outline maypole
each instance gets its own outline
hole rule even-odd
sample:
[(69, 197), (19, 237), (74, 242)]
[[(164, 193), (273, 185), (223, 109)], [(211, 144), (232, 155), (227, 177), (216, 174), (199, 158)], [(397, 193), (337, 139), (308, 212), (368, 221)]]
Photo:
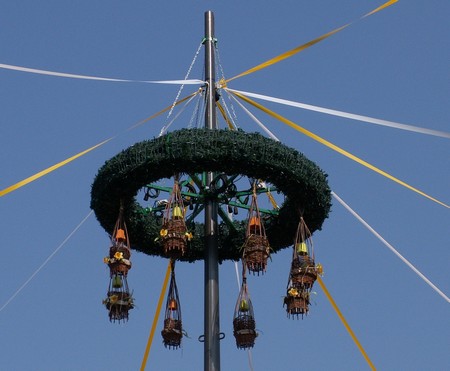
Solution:
[[(220, 334), (219, 311), (219, 288), (218, 255), (218, 203), (214, 198), (210, 197), (205, 201), (205, 224), (204, 228), (205, 240), (204, 276), (205, 280), (204, 289), (204, 371), (220, 371)], [(210, 10), (205, 13), (205, 37), (204, 41), (205, 49), (205, 74), (207, 90), (206, 95), (205, 128), (212, 130), (217, 130), (215, 95), (216, 97), (215, 76), (214, 47), (215, 40), (214, 35), (214, 15)], [(209, 170), (204, 178), (204, 187), (209, 190), (214, 179), (214, 173)]]
[[(314, 231), (319, 231), (331, 207), (331, 194), (325, 174), (319, 167), (296, 150), (258, 133), (218, 128), (216, 109), (220, 96), (216, 88), (214, 17), (210, 10), (204, 13), (205, 35), (203, 41), (205, 49), (205, 112), (203, 128), (177, 130), (160, 134), (157, 138), (136, 143), (107, 161), (99, 171), (92, 186), (91, 205), (100, 224), (112, 236), (109, 254), (104, 260), (110, 270), (107, 297), (104, 302), (111, 321), (127, 321), (129, 311), (135, 307), (127, 279), (131, 264), (131, 249), (170, 260), (171, 273), (162, 332), (163, 343), (166, 348), (179, 349), (185, 333), (182, 320), (181, 299), (176, 282), (175, 263), (204, 260), (204, 332), (198, 339), (204, 343), (204, 371), (220, 371), (220, 342), (224, 335), (220, 332), (219, 299), (219, 263), (229, 260), (234, 261), (242, 260), (243, 282), (236, 304), (233, 319), (233, 334), (238, 349), (253, 348), (257, 336), (254, 307), (250, 299), (246, 272), (258, 275), (265, 273), (270, 255), (280, 250), (294, 246), (293, 259), (285, 301), (287, 316), (307, 315), (309, 308), (309, 294), (317, 277), (321, 272), (321, 265), (315, 265), (310, 237)], [(258, 198), (263, 194), (269, 196), (268, 208), (258, 206)], [(246, 220), (231, 218), (241, 210), (248, 212)], [(162, 179), (173, 179), (173, 187), (158, 184)], [(280, 206), (271, 197), (273, 191), (279, 194)], [(135, 198), (139, 193), (144, 194), (142, 203)], [(160, 197), (161, 192), (171, 195), (167, 198)], [(153, 325), (149, 339), (149, 345), (154, 332)], [(203, 213), (204, 223), (197, 221)], [(145, 360), (149, 354), (147, 345)], [(162, 303), (160, 298), (157, 314)], [(299, 235), (299, 230), (308, 232)]]

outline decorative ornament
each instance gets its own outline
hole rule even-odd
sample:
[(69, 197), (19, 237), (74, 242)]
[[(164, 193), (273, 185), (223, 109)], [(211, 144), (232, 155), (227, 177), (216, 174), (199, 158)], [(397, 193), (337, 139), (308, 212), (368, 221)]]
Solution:
[(107, 293), (107, 297), (103, 302), (109, 313), (109, 318), (111, 322), (119, 322), (128, 320), (128, 311), (134, 307), (133, 299), (128, 287), (127, 276), (129, 269), (131, 269), (129, 239), (125, 223), (123, 220), (123, 210), (121, 207), (111, 238), (112, 246), (110, 247), (109, 256), (104, 258), (104, 262), (109, 265), (110, 275), (110, 280)]
[(257, 336), (257, 333), (255, 329), (255, 323), (253, 306), (249, 295), (245, 270), (245, 265), (243, 261), (243, 271), (242, 284), (236, 304), (233, 319), (233, 334), (236, 340), (236, 344), (239, 349), (247, 349), (253, 347)]
[[(111, 159), (100, 169), (93, 183), (91, 194), (91, 205), (101, 225), (108, 231), (112, 229), (115, 222), (114, 216), (122, 199), (129, 232), (133, 237), (132, 248), (150, 255), (166, 256), (165, 250), (161, 242), (161, 219), (137, 203), (135, 196), (139, 190), (148, 184), (164, 178), (170, 178), (175, 173), (199, 174), (206, 170), (213, 171), (219, 174), (242, 175), (270, 183), (285, 196), (285, 201), (274, 216), (262, 221), (273, 253), (290, 245), (297, 226), (296, 220), (297, 210), (302, 210), (312, 232), (321, 228), (323, 221), (328, 215), (331, 203), (331, 193), (324, 173), (320, 168), (297, 151), (273, 140), (256, 133), (246, 133), (242, 131), (197, 129), (182, 129), (151, 140), (137, 143)], [(218, 247), (219, 261), (240, 259), (242, 255), (241, 247), (245, 243), (247, 226), (245, 222), (234, 221), (231, 227), (224, 222), (219, 223)], [(193, 262), (204, 258), (204, 226), (200, 223), (193, 223), (192, 231), (195, 237), (189, 244), (189, 248), (178, 260)], [(181, 214), (185, 211), (180, 207)], [(155, 242), (155, 236), (160, 236)], [(174, 217), (178, 216), (176, 211)]]
[(182, 324), (181, 309), (177, 287), (175, 279), (175, 262), (172, 258), (171, 263), (171, 277), (167, 299), (166, 304), (164, 324), (163, 330), (161, 332), (163, 339), (164, 346), (170, 349), (176, 349), (180, 347), (183, 334)]
[(243, 260), (247, 266), (247, 269), (254, 274), (265, 274), (267, 263), (270, 253), (270, 247), (269, 243), (261, 217), (257, 202), (256, 185), (254, 181), (252, 199), (248, 215), (248, 221), (245, 242), (243, 246)]
[(293, 248), (293, 255), (287, 291), (287, 294), (284, 299), (284, 304), (286, 307), (288, 317), (301, 315), (302, 318), (309, 312), (310, 295), (313, 285), (317, 278), (318, 272), (323, 272), (320, 264), (316, 267), (314, 261), (314, 254), (313, 245), (310, 232), (302, 216), (298, 225)]
[(192, 239), (192, 234), (187, 231), (184, 215), (184, 207), (179, 184), (179, 177), (175, 176), (174, 183), (171, 195), (166, 205), (163, 220), (163, 224), (159, 234), (163, 245), (164, 255), (172, 259), (177, 259), (183, 256), (187, 249), (187, 241)]

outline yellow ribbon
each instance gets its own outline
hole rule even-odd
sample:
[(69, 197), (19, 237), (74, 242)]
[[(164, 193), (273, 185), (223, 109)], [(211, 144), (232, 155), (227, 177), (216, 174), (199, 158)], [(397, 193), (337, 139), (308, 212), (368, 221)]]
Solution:
[(327, 298), (330, 302), (333, 308), (344, 325), (354, 342), (365, 359), (369, 366), (372, 370), (376, 370), (374, 365), (365, 351), (361, 344), (352, 330), (349, 325), (339, 308), (326, 287), (320, 276), (317, 276), (317, 280)]
[(46, 175), (55, 170), (86, 154), (95, 149), (99, 147), (113, 139), (114, 138), (110, 138), (106, 140), (77, 154), (52, 166), (33, 175), (15, 184), (0, 191), (0, 197), (1, 197), (26, 185), (41, 177)]
[(367, 162), (332, 143), (313, 133), (265, 107), (240, 93), (232, 92), (231, 93), (250, 104), (266, 113), (302, 133), (324, 145), (345, 156), (377, 173), (419, 194), (447, 208), (450, 208), (450, 206), (446, 204), (410, 185), (404, 182), (382, 170)]
[[(0, 197), (4, 196), (9, 193), (14, 191), (38, 179), (77, 159), (117, 137), (116, 135), (81, 152), (60, 162), (45, 169), (19, 182), (0, 191)], [(143, 124), (160, 115), (170, 109), (173, 106), (171, 105), (151, 116), (141, 121), (127, 129), (127, 131), (131, 130)], [(199, 93), (198, 91), (178, 101), (175, 105), (177, 105), (185, 101), (195, 95)]]
[[(243, 72), (238, 75), (226, 80), (224, 86), (229, 82), (240, 77), (247, 75), (270, 66), (294, 55), (312, 46), (344, 29), (357, 21), (353, 21), (355, 22), (348, 23), (321, 36), (304, 44), (299, 46), (284, 53), (266, 61), (250, 69)], [(399, 0), (390, 0), (382, 5), (361, 17), (358, 20), (365, 18), (382, 10), (397, 2)]]
[(216, 104), (219, 110), (227, 124), (229, 129), (231, 130), (235, 130), (235, 128), (231, 121), (229, 119), (222, 105), (217, 101)]
[(159, 298), (156, 311), (149, 336), (143, 358), (141, 366), (140, 371), (144, 371), (145, 369), (150, 350), (158, 321), (165, 294), (171, 271), (171, 262), (169, 259), (169, 263), (166, 272), (163, 284)]

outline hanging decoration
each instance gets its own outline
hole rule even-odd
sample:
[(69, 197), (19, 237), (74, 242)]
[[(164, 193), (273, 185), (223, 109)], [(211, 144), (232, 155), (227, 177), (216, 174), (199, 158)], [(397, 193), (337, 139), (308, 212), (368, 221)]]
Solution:
[[(113, 228), (115, 221), (114, 214), (120, 199), (123, 199), (129, 233), (133, 236), (132, 248), (150, 255), (167, 257), (160, 239), (155, 241), (155, 237), (160, 237), (161, 225), (160, 216), (150, 211), (136, 200), (136, 194), (150, 183), (163, 179), (172, 177), (174, 173), (187, 174), (201, 174), (205, 169), (221, 174), (234, 175), (238, 174), (272, 184), (284, 197), (285, 201), (264, 223), (272, 253), (291, 246), (297, 226), (297, 210), (301, 209), (311, 232), (321, 229), (323, 221), (327, 218), (331, 205), (331, 191), (327, 182), (327, 176), (318, 166), (296, 150), (281, 143), (265, 137), (258, 133), (249, 133), (239, 130), (180, 129), (153, 139), (137, 143), (107, 161), (99, 171), (93, 183), (91, 194), (91, 207), (95, 212), (97, 218), (105, 230), (109, 231)], [(230, 260), (238, 261), (242, 256), (242, 247), (246, 238), (246, 223), (235, 220), (229, 224), (219, 221), (218, 250), (219, 261)], [(191, 262), (204, 259), (204, 224), (194, 220), (189, 225), (190, 230), (195, 231), (195, 236), (189, 244), (189, 248), (177, 260)], [(227, 198), (225, 194), (216, 194), (206, 189), (200, 189), (199, 197), (208, 197)]]
[(242, 283), (238, 298), (236, 303), (233, 320), (233, 334), (236, 340), (236, 344), (239, 349), (244, 349), (253, 348), (257, 334), (255, 327), (255, 321), (253, 307), (248, 291), (246, 275), (246, 265), (243, 260), (243, 272)]
[(188, 232), (185, 221), (185, 212), (179, 184), (179, 177), (177, 174), (174, 178), (174, 184), (170, 198), (167, 203), (164, 214), (162, 228), (160, 231), (160, 236), (163, 246), (165, 256), (173, 259), (177, 259), (183, 256), (187, 249), (187, 242), (192, 239), (192, 233)]
[(131, 263), (130, 258), (131, 254), (129, 240), (125, 222), (123, 220), (123, 209), (121, 206), (119, 215), (111, 239), (112, 245), (109, 251), (109, 256), (104, 258), (104, 262), (108, 265), (110, 272), (110, 280), (108, 288), (107, 297), (103, 302), (109, 313), (109, 318), (111, 322), (119, 322), (128, 320), (128, 311), (134, 308), (133, 299), (128, 287), (127, 276), (129, 269), (131, 269)]
[(167, 299), (166, 303), (164, 325), (163, 329), (161, 332), (163, 339), (164, 346), (169, 348), (176, 349), (180, 347), (183, 334), (180, 302), (175, 277), (175, 260), (171, 259), (171, 277)]
[(322, 273), (322, 266), (319, 264), (315, 267), (313, 246), (311, 234), (302, 216), (301, 218), (296, 233), (293, 250), (293, 255), (287, 290), (287, 294), (284, 299), (284, 304), (286, 308), (288, 316), (302, 316), (308, 314), (310, 301), (310, 295), (313, 285), (317, 278), (317, 275)]
[(245, 263), (249, 272), (260, 274), (264, 274), (270, 253), (270, 246), (261, 217), (257, 202), (256, 180), (253, 185), (253, 191), (251, 204), (249, 209), (245, 242), (243, 246), (243, 260)]

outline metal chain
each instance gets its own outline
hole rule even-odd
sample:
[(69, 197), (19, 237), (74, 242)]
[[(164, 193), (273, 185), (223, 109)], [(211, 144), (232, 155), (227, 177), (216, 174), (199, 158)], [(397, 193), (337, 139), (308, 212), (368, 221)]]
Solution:
[[(201, 48), (203, 44), (201, 42), (195, 54), (191, 63), (185, 76), (184, 80), (187, 80), (193, 67), (200, 52)], [(172, 113), (175, 106), (178, 101), (180, 95), (184, 87), (184, 84), (182, 84), (179, 90), (173, 103), (166, 119), (166, 123), (167, 122)]]

